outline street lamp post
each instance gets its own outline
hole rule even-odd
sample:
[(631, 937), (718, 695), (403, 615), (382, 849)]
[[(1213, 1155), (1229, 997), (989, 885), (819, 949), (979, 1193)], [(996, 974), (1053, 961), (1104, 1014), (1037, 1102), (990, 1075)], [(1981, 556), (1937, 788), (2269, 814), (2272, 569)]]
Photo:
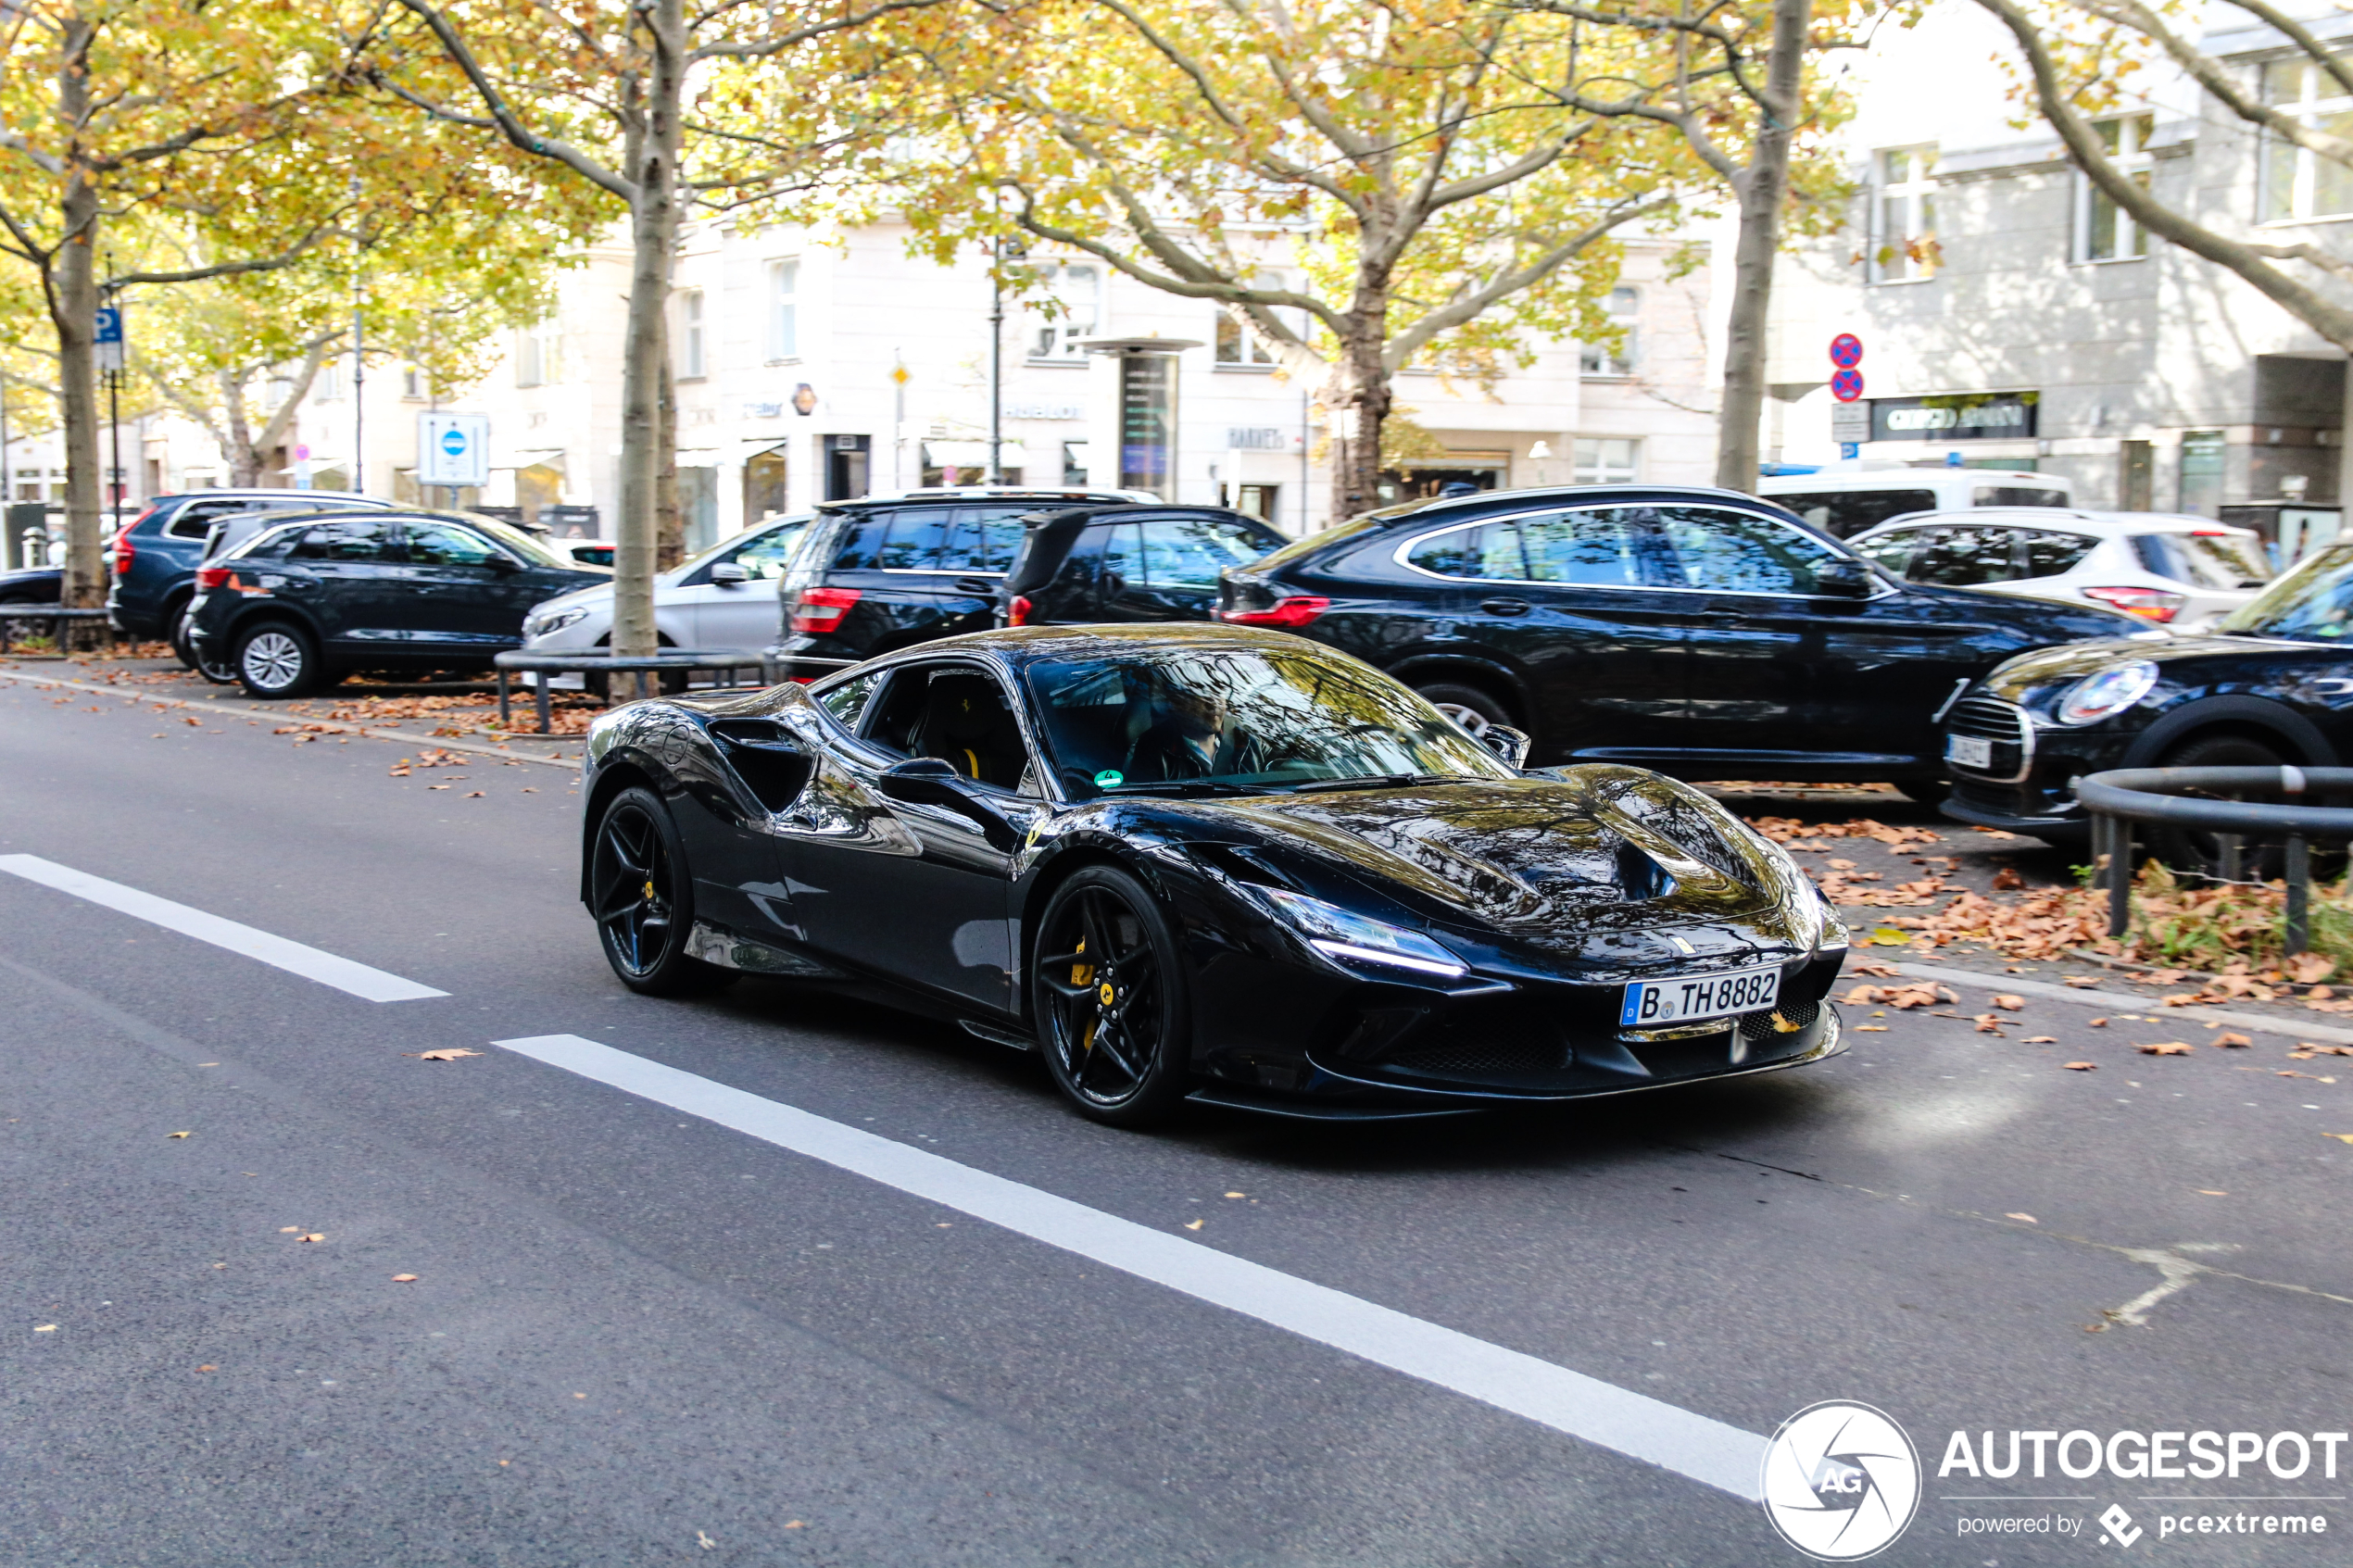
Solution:
[(1002, 343), (1003, 300), (1001, 269), (1005, 252), (1001, 235), (992, 245), (992, 306), (990, 314), (989, 393), (990, 399), (988, 457), (986, 483), (994, 485), (1003, 483), (1001, 459), (1002, 435)]

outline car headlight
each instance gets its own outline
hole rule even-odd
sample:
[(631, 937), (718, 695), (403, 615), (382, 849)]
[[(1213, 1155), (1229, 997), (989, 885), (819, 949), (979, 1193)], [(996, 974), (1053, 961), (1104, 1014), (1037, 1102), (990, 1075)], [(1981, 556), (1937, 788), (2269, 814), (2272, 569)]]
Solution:
[(2098, 671), (2080, 681), (2059, 705), (2057, 715), (2061, 724), (2079, 725), (2095, 722), (2131, 708), (2147, 695), (2158, 680), (2159, 669), (2153, 661), (2133, 661)]
[(1266, 900), (1277, 916), (1305, 936), (1311, 946), (1330, 958), (1353, 964), (1384, 966), (1452, 978), (1468, 973), (1468, 966), (1438, 942), (1421, 934), (1365, 917), (1316, 898), (1277, 888), (1253, 884), (1251, 891)]
[(527, 636), (544, 635), (575, 624), (585, 619), (589, 613), (587, 607), (574, 607), (532, 617), (524, 629)]
[(1851, 935), (1842, 917), (1825, 897), (1823, 901), (1823, 915), (1814, 949), (1817, 954), (1848, 950), (1851, 945)]

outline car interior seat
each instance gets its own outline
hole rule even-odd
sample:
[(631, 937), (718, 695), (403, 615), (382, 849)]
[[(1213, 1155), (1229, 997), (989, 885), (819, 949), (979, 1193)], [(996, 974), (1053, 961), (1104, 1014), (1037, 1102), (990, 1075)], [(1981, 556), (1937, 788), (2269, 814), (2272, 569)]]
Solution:
[(1007, 789), (1017, 787), (1026, 764), (1026, 754), (1017, 725), (996, 684), (980, 675), (948, 673), (934, 677), (926, 691), (924, 709), (912, 735), (911, 754), (943, 759), (965, 777)]

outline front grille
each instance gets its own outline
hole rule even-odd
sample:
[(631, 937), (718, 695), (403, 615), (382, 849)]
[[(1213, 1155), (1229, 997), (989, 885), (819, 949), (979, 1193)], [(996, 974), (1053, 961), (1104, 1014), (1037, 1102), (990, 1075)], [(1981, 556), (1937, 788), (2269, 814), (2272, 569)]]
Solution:
[[(1739, 1025), (1742, 1035), (1753, 1044), (1768, 1044), (1776, 1040), (1785, 1040), (1814, 1023), (1819, 1015), (1820, 1006), (1818, 1000), (1798, 1004), (1785, 1004), (1776, 1010), (1740, 1015)], [(1782, 1022), (1794, 1025), (1794, 1029), (1785, 1029), (1776, 1026), (1777, 1016)]]
[(1388, 1065), (1406, 1073), (1454, 1078), (1479, 1078), (1555, 1072), (1566, 1065), (1567, 1053), (1560, 1039), (1529, 1034), (1500, 1037), (1448, 1029), (1441, 1037), (1398, 1053)]
[(2034, 753), (2034, 732), (2029, 716), (2017, 706), (1992, 696), (1971, 696), (1956, 705), (1944, 725), (1949, 734), (1985, 739), (1993, 743), (1990, 765), (1969, 771), (2004, 783), (2024, 779), (2032, 768)]

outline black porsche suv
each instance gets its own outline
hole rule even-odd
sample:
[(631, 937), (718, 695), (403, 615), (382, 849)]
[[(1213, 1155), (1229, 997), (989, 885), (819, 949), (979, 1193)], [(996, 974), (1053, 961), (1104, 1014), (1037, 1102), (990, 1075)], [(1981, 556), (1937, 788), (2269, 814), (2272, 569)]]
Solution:
[(1624, 761), (1689, 779), (1887, 780), (1930, 799), (1942, 793), (1944, 772), (1936, 724), (1963, 689), (2007, 659), (2048, 645), (2127, 635), (2144, 623), (2105, 610), (1900, 583), (1772, 503), (1722, 489), (1627, 485), (1532, 489), (1411, 504), (1365, 514), (1224, 575), (1219, 617), (1229, 623), (1281, 628), (1338, 646), (1398, 677), (1474, 733), (1498, 722), (1531, 733), (1538, 761)]
[(989, 628), (997, 620), (1000, 583), (1024, 537), (1023, 519), (1042, 510), (1132, 502), (1136, 496), (1116, 493), (1007, 487), (830, 503), (820, 508), (786, 567), (778, 587), (784, 621), (776, 656), (792, 673), (807, 677), (934, 638)]
[[(2208, 634), (2095, 642), (2030, 654), (2004, 662), (1957, 704), (1945, 721), (1945, 756), (1956, 788), (1943, 809), (1957, 820), (2073, 845), (2088, 837), (2088, 822), (2073, 796), (2075, 780), (2105, 770), (2165, 766), (2343, 766), (2353, 755), (2353, 544), (2333, 546), (2308, 558)], [(2157, 847), (2171, 861), (2196, 869), (2219, 871), (2221, 846), (2208, 835), (2165, 833)]]

